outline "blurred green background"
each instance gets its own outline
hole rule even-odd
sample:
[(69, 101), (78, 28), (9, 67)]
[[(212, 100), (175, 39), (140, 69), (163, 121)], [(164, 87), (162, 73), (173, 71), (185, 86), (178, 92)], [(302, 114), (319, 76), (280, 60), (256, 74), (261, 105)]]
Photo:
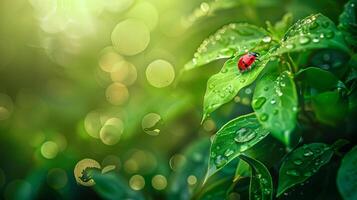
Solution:
[[(223, 124), (238, 113), (249, 113), (252, 90), (248, 87), (231, 103), (225, 106), (217, 112), (217, 120), (207, 120), (201, 127), (202, 101), (208, 77), (220, 69), (223, 61), (215, 62), (209, 67), (195, 70), (188, 74), (180, 72), (184, 64), (190, 59), (202, 40), (222, 26), (231, 22), (246, 22), (265, 27), (265, 21), (277, 22), (286, 12), (291, 12), (295, 20), (313, 13), (322, 13), (336, 22), (345, 1), (319, 0), (315, 1), (299, 0), (237, 0), (232, 7), (229, 0), (204, 1), (194, 0), (1, 0), (0, 6), (0, 192), (3, 199), (100, 199), (91, 188), (77, 184), (74, 174), (76, 164), (87, 157), (97, 162), (83, 160), (84, 165), (115, 166), (115, 170), (133, 190), (141, 191), (147, 199), (166, 199), (171, 178), (179, 163), (186, 159), (182, 154), (186, 146), (200, 138), (209, 138)], [(189, 185), (196, 185), (196, 177), (190, 176), (187, 180)], [(216, 8), (214, 2), (221, 1), (224, 6)]]

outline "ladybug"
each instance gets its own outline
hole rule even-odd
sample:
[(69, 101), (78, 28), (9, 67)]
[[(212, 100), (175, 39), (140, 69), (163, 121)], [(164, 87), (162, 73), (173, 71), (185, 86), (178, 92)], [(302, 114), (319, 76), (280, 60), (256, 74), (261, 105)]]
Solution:
[(240, 58), (238, 62), (238, 69), (242, 72), (246, 71), (247, 70), (251, 69), (252, 64), (253, 64), (259, 55), (259, 54), (254, 52), (250, 52), (246, 54), (241, 57)]

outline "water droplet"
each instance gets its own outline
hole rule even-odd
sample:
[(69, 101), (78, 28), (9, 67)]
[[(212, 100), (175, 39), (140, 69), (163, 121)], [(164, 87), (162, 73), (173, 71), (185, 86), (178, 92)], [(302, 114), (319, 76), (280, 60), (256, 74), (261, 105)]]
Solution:
[(218, 155), (215, 161), (215, 163), (217, 167), (218, 168), (222, 167), (227, 161), (226, 158), (222, 157), (224, 156)]
[(263, 42), (267, 43), (271, 42), (272, 38), (270, 36), (266, 36), (262, 39), (263, 41)]
[(207, 13), (209, 11), (210, 7), (208, 3), (204, 2), (202, 2), (200, 6), (200, 9), (205, 13)]
[(257, 110), (258, 109), (259, 109), (263, 106), (266, 101), (266, 98), (264, 97), (260, 97), (256, 99), (255, 100), (253, 104), (253, 108)]
[(325, 34), (326, 38), (330, 38), (329, 39), (333, 38), (335, 34), (334, 33), (332, 30), (328, 30)]
[(248, 145), (242, 145), (240, 148), (240, 152), (246, 151), (248, 149)]
[(273, 100), (272, 98), (270, 102), (272, 105), (276, 104), (276, 100), (273, 98)]
[(233, 150), (229, 149), (227, 149), (224, 154), (226, 157), (232, 156), (231, 155), (235, 152)]
[(209, 87), (209, 89), (212, 89), (216, 86), (214, 84), (210, 84)]
[(308, 171), (304, 173), (304, 176), (309, 177), (313, 174), (312, 173), (311, 171)]
[(243, 83), (245, 82), (245, 79), (240, 79), (240, 82)]
[(310, 38), (306, 36), (300, 36), (299, 41), (300, 44), (304, 45), (309, 43), (310, 42)]
[(321, 40), (322, 39), (325, 37), (324, 33), (321, 33), (320, 36)]
[(296, 165), (300, 165), (304, 162), (300, 159), (297, 159), (292, 162)]
[(253, 33), (244, 29), (239, 29), (237, 30), (238, 34), (245, 36), (249, 36), (254, 34)]
[(234, 139), (236, 142), (241, 143), (247, 142), (251, 140), (256, 137), (256, 132), (248, 128), (241, 128), (235, 133), (237, 134), (235, 138)]
[(265, 195), (269, 195), (271, 193), (270, 189), (267, 189), (267, 188), (263, 190), (263, 192)]
[[(260, 180), (263, 185), (269, 184), (268, 183), (267, 179), (263, 178)], [(260, 178), (259, 176), (258, 178)], [(260, 175), (260, 174), (259, 173), (259, 175)]]
[(280, 88), (277, 87), (276, 90), (276, 92), (278, 96), (282, 96), (283, 94)]
[(288, 175), (295, 176), (299, 176), (300, 175), (298, 171), (294, 169), (286, 171), (287, 176)]
[(306, 149), (303, 155), (307, 157), (312, 156), (314, 154), (310, 149)]
[(264, 87), (264, 91), (268, 91), (270, 89), (268, 87)]
[(294, 44), (290, 43), (288, 44), (286, 44), (286, 48), (289, 49), (293, 49), (294, 48)]
[(280, 82), (280, 86), (283, 87), (287, 86), (286, 85), (286, 83), (284, 82)]
[(279, 112), (276, 108), (273, 112), (274, 115), (278, 114), (278, 112)]
[(229, 70), (225, 67), (224, 67), (221, 69), (221, 73), (225, 73)]
[(321, 40), (319, 38), (315, 37), (315, 39), (314, 37), (312, 41), (315, 43), (317, 43)]
[(314, 20), (313, 23), (312, 21), (309, 27), (310, 30), (313, 30), (317, 28), (318, 26), (318, 22), (317, 24)]
[(268, 119), (268, 115), (264, 113), (260, 116), (260, 120), (262, 121), (266, 121)]

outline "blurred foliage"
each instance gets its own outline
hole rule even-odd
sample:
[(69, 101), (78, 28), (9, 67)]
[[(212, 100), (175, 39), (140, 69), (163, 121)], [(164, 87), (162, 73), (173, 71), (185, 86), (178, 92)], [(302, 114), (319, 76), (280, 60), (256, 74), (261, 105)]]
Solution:
[[(355, 1), (319, 0), (315, 1), (299, 0), (194, 0), (188, 1), (140, 0), (1, 0), (0, 5), (0, 179), (0, 199), (249, 199), (256, 199), (253, 192), (263, 199), (353, 199), (356, 195), (350, 187), (356, 178), (352, 165), (354, 157), (356, 124), (356, 12)], [(326, 151), (331, 154), (318, 165), (316, 172), (289, 185), (289, 190), (279, 190), (280, 197), (276, 197), (280, 168), (289, 164), (287, 158), (299, 153), (302, 144), (318, 143), (328, 147), (340, 138), (348, 139), (350, 143), (338, 149), (322, 149), (320, 157)], [(261, 55), (250, 71), (244, 74), (237, 73), (236, 61), (247, 51), (257, 51)], [(251, 118), (248, 124), (255, 131), (241, 130), (241, 135), (248, 133), (264, 136), (235, 146), (236, 132), (248, 125), (242, 118)], [(264, 85), (272, 89), (282, 84), (272, 81), (282, 76), (294, 85), (288, 90), (282, 87), (283, 97), (264, 90)], [(214, 167), (213, 153), (229, 155), (229, 159), (220, 159), (220, 166), (215, 168), (215, 173), (207, 173), (208, 166)], [(282, 114), (277, 118), (264, 119), (262, 111), (273, 114), (275, 108)], [(255, 106), (261, 95), (267, 98), (260, 109)], [(259, 174), (268, 179), (272, 178), (272, 184), (264, 184)], [(307, 21), (313, 19), (322, 25), (317, 27)], [(301, 33), (308, 35), (308, 39), (300, 37)]]

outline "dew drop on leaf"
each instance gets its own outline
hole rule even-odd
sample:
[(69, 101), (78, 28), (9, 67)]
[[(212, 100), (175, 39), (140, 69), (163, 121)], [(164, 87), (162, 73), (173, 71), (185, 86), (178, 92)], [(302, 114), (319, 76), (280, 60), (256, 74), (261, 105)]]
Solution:
[(263, 106), (266, 101), (266, 98), (264, 97), (260, 97), (256, 99), (253, 104), (254, 109), (259, 109)]
[(289, 49), (293, 49), (294, 47), (294, 45), (290, 43), (288, 44), (286, 44), (286, 48)]
[(229, 70), (228, 69), (224, 67), (224, 68), (221, 69), (221, 73), (225, 73)]
[(298, 171), (294, 169), (286, 171), (287, 176), (288, 175), (295, 176), (299, 176), (300, 175)]
[(241, 143), (247, 142), (251, 140), (256, 137), (256, 132), (253, 131), (253, 130), (246, 128), (241, 128), (237, 131), (236, 132), (237, 136), (234, 139), (236, 142)]
[(300, 165), (304, 162), (300, 159), (297, 159), (293, 161), (295, 165)]
[(270, 36), (265, 36), (262, 40), (264, 41), (262, 42), (269, 43), (270, 43), (272, 39)]
[(260, 116), (260, 120), (262, 121), (266, 121), (268, 119), (268, 115), (264, 113)]
[(218, 155), (215, 161), (215, 163), (218, 168), (223, 166), (227, 161), (223, 156), (219, 155)]
[(240, 148), (241, 153), (242, 152), (248, 149), (249, 148), (248, 145), (242, 145)]
[(271, 193), (270, 189), (264, 189), (263, 192), (265, 195), (269, 195)]
[(312, 156), (314, 154), (310, 149), (306, 149), (303, 155), (307, 157)]
[(235, 152), (233, 150), (229, 149), (227, 149), (224, 154), (226, 157), (232, 156), (231, 155)]
[(333, 38), (335, 34), (334, 33), (332, 30), (328, 30), (325, 34), (326, 38), (330, 38), (329, 39)]
[(309, 177), (313, 174), (312, 173), (311, 171), (308, 171), (304, 173), (304, 176)]
[(314, 30), (315, 29), (319, 26), (317, 22), (313, 21), (312, 23), (311, 21), (310, 27), (309, 25), (310, 30)]
[(310, 38), (306, 36), (300, 36), (299, 41), (300, 44), (304, 45), (309, 43), (310, 42)]
[(320, 39), (316, 37), (315, 38), (314, 37), (312, 41), (314, 42), (312, 43), (316, 43), (320, 42)]
[(276, 100), (273, 98), (273, 100), (272, 98), (270, 102), (272, 105), (276, 104)]

